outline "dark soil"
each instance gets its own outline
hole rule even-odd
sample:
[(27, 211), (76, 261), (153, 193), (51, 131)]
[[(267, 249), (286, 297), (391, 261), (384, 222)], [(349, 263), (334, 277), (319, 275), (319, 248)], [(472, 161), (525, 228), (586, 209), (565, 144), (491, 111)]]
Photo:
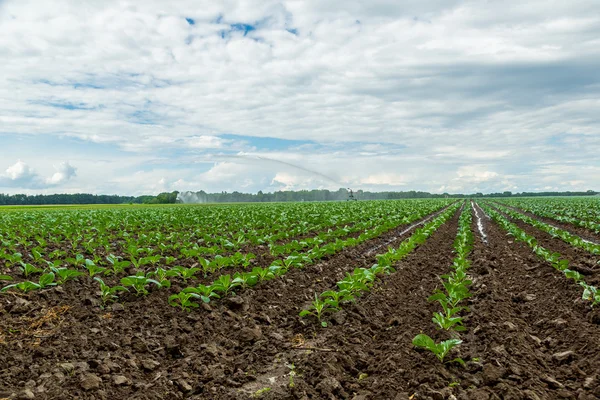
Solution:
[(540, 216), (513, 206), (508, 205), (503, 203), (498, 203), (504, 206), (538, 220), (557, 227), (579, 236), (585, 239), (596, 243), (600, 243), (600, 234), (596, 233), (588, 228), (581, 227), (568, 223), (561, 222), (554, 219)]
[(291, 348), (295, 328), (303, 328), (306, 321), (301, 321), (297, 314), (315, 294), (332, 286), (348, 272), (357, 267), (370, 267), (375, 261), (375, 253), (370, 250), (386, 244), (395, 246), (413, 232), (398, 236), (407, 226), (401, 226), (355, 248), (349, 248), (321, 262), (301, 270), (293, 269), (281, 279), (267, 282), (234, 297), (216, 301), (188, 313), (167, 305), (167, 297), (188, 285), (175, 281), (171, 290), (154, 290), (146, 297), (125, 296), (120, 303), (102, 309), (99, 303), (98, 284), (85, 276), (55, 288), (29, 294), (6, 294), (0, 298), (0, 397), (54, 399), (74, 398), (95, 399), (231, 398), (231, 392), (258, 380), (257, 368), (270, 364), (277, 354)]
[[(466, 322), (467, 331), (459, 335), (464, 342), (447, 358), (461, 357), (468, 363), (463, 367), (456, 363), (441, 364), (431, 353), (415, 350), (410, 341), (421, 331), (440, 341), (450, 337), (449, 333), (436, 331), (430, 315), (440, 307), (426, 299), (440, 283), (438, 276), (450, 270), (459, 212), (397, 266), (397, 272), (378, 281), (373, 290), (339, 313), (327, 317), (330, 327), (322, 328), (314, 320), (298, 318), (298, 312), (319, 292), (335, 286), (335, 282), (358, 266), (370, 267), (375, 261), (374, 248), (385, 243), (402, 231), (402, 227), (301, 270), (293, 269), (285, 276), (187, 313), (167, 305), (168, 290), (154, 291), (146, 298), (130, 298), (103, 311), (97, 303), (96, 285), (88, 279), (70, 282), (61, 287), (26, 295), (2, 295), (0, 301), (0, 398), (71, 399), (249, 399), (385, 399), (600, 399), (600, 314), (580, 299), (581, 289), (549, 265), (540, 261), (525, 244), (516, 243), (487, 218), (482, 220), (489, 244), (481, 242), (475, 220), (472, 229), (476, 237), (470, 273), (474, 279)], [(390, 245), (395, 247), (413, 231), (396, 238)]]
[(569, 260), (569, 269), (578, 271), (583, 274), (587, 283), (593, 285), (600, 285), (600, 259), (600, 255), (594, 255), (583, 249), (575, 247), (563, 241), (562, 239), (553, 237), (549, 234), (533, 226), (511, 217), (503, 212), (499, 209), (494, 208), (513, 223), (530, 235), (535, 237), (540, 245), (553, 252), (557, 252), (561, 254), (562, 258)]

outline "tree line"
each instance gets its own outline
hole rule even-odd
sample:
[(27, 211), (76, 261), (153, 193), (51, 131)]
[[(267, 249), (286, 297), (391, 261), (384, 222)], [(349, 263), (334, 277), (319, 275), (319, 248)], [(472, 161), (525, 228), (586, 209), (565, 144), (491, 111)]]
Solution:
[(162, 193), (156, 196), (147, 195), (138, 197), (130, 196), (108, 195), (80, 194), (61, 194), (39, 195), (31, 195), (19, 194), (9, 195), (0, 193), (0, 205), (70, 205), (93, 204), (165, 204), (176, 203), (178, 191), (169, 193)]
[[(131, 196), (83, 194), (54, 194), (48, 195), (0, 194), (0, 205), (61, 205), (84, 204), (161, 204), (190, 203), (282, 202), (295, 201), (343, 201), (349, 198), (348, 190), (341, 188), (336, 191), (320, 190), (280, 191), (264, 193), (260, 191), (256, 194), (237, 192), (208, 193), (202, 190), (197, 192), (165, 192), (157, 195)], [(600, 192), (590, 190), (583, 192), (529, 192), (513, 193), (509, 191), (486, 194), (481, 193), (469, 194), (435, 194), (420, 191), (384, 192), (374, 192), (358, 190), (352, 194), (358, 200), (376, 200), (422, 198), (509, 197), (566, 196), (587, 196), (600, 194)]]

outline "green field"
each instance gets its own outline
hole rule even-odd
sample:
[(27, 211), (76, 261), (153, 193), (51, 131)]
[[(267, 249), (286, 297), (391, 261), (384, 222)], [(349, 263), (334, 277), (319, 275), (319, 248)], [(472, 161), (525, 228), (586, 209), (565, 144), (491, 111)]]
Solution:
[[(571, 363), (590, 377), (600, 365), (594, 360), (600, 335), (600, 198), (573, 198), (428, 199), (348, 202), (167, 205), (33, 206), (0, 208), (0, 366), (0, 394), (16, 395), (33, 385), (40, 398), (60, 398), (70, 394), (90, 398), (90, 393), (104, 393), (105, 398), (188, 398), (302, 398), (305, 393), (315, 398), (347, 398), (349, 392), (407, 393), (425, 398), (434, 389), (465, 398), (478, 398), (478, 392), (505, 394), (532, 390), (542, 398), (551, 398), (555, 381), (576, 391), (593, 393), (588, 380), (573, 377), (571, 369), (556, 366)], [(522, 382), (513, 392), (488, 377), (500, 363)], [(549, 341), (543, 348), (529, 342), (564, 335), (574, 343)], [(515, 354), (499, 350), (498, 343), (510, 343)], [(552, 379), (534, 379), (540, 368)]]

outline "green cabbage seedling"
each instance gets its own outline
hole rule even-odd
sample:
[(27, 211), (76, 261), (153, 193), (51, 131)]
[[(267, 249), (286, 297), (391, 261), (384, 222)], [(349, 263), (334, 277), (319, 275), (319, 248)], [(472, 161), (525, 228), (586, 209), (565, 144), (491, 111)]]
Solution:
[(55, 277), (54, 273), (50, 272), (50, 273), (45, 274), (40, 277), (39, 283), (27, 281), (9, 285), (1, 289), (0, 292), (4, 292), (12, 288), (18, 289), (24, 292), (28, 292), (34, 290), (42, 289), (51, 286), (55, 286), (56, 284), (54, 281)]
[(327, 327), (327, 322), (321, 320), (324, 313), (330, 311), (334, 310), (330, 304), (330, 303), (324, 300), (319, 299), (318, 295), (315, 292), (315, 299), (312, 303), (309, 309), (303, 310), (299, 313), (300, 317), (304, 317), (310, 315), (314, 315), (323, 327)]
[[(436, 344), (432, 338), (425, 334), (418, 334), (412, 341), (413, 345), (417, 347), (426, 349), (434, 353), (436, 357), (441, 361), (439, 362), (444, 362), (444, 359), (450, 350), (456, 346), (462, 343), (462, 341), (458, 339), (450, 339)], [(455, 361), (463, 363), (465, 362), (461, 359), (456, 358)]]
[(231, 276), (228, 274), (226, 275), (221, 275), (218, 279), (214, 281), (212, 287), (217, 291), (221, 292), (225, 295), (227, 295), (231, 289), (241, 284), (232, 280)]
[(122, 291), (129, 291), (125, 287), (121, 286), (116, 286), (110, 287), (104, 283), (104, 281), (98, 277), (95, 277), (94, 280), (98, 281), (100, 285), (102, 302), (105, 304), (109, 302), (115, 301), (118, 297), (116, 293)]
[(125, 287), (133, 287), (135, 290), (138, 296), (143, 295), (143, 296), (148, 295), (149, 291), (145, 288), (148, 284), (152, 283), (160, 287), (161, 286), (159, 282), (153, 279), (150, 279), (145, 276), (141, 275), (137, 275), (133, 276), (123, 277), (120, 282)]
[(58, 277), (58, 283), (61, 284), (69, 280), (74, 279), (78, 277), (83, 275), (83, 273), (79, 271), (69, 269), (65, 267), (60, 268), (52, 267), (51, 269)]
[(95, 275), (103, 272), (106, 271), (106, 268), (98, 266), (91, 260), (86, 258), (85, 263), (85, 267), (88, 271), (91, 278)]
[(187, 293), (182, 291), (181, 293), (171, 295), (168, 300), (169, 304), (172, 306), (176, 306), (180, 307), (184, 311), (189, 311), (193, 308), (199, 307), (198, 303), (191, 300), (197, 298), (201, 298), (200, 294), (192, 293)]
[(33, 265), (28, 263), (20, 262), (21, 266), (19, 268), (23, 274), (26, 278), (30, 275), (44, 271), (40, 268), (38, 268)]
[(181, 292), (186, 293), (193, 293), (199, 295), (201, 300), (206, 303), (209, 303), (211, 298), (221, 298), (215, 291), (216, 289), (212, 286), (207, 286), (201, 284), (196, 287), (190, 287), (186, 288)]

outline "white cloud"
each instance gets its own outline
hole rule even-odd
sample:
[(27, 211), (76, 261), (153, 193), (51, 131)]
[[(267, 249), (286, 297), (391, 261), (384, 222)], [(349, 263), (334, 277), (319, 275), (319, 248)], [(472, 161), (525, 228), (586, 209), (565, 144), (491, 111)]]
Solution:
[(56, 172), (49, 178), (45, 181), (49, 185), (59, 185), (71, 179), (76, 176), (76, 168), (70, 165), (69, 162), (65, 162), (54, 166)]
[(76, 168), (72, 166), (67, 162), (63, 162), (55, 167), (56, 171), (51, 177), (44, 179), (31, 167), (19, 159), (16, 163), (8, 167), (4, 174), (0, 174), (0, 188), (29, 189), (42, 189), (50, 187), (56, 187), (61, 185), (68, 181), (76, 175)]
[(314, 177), (309, 177), (300, 175), (296, 175), (288, 172), (277, 172), (271, 181), (271, 187), (275, 190), (291, 190), (314, 189), (326, 188), (328, 185), (324, 186), (323, 182), (319, 180)]
[(462, 166), (458, 168), (457, 173), (458, 177), (457, 180), (476, 183), (485, 182), (496, 178), (500, 175), (493, 171), (489, 171), (485, 170), (486, 166), (482, 165), (471, 165), (469, 166)]
[(203, 149), (217, 149), (224, 148), (228, 144), (234, 141), (226, 140), (216, 136), (203, 135), (197, 136), (186, 138), (185, 142), (187, 146), (192, 148)]
[(399, 174), (393, 173), (384, 173), (371, 174), (365, 178), (360, 180), (360, 184), (373, 185), (384, 185), (399, 186), (406, 185), (407, 180), (405, 176)]
[(15, 182), (27, 182), (32, 180), (36, 178), (37, 174), (25, 163), (20, 160), (13, 165), (8, 167), (3, 177), (8, 180)]
[[(77, 151), (18, 148), (18, 154), (1, 145), (0, 158), (41, 159), (58, 165), (67, 158), (77, 162), (77, 188), (66, 166), (40, 182), (31, 170), (15, 181), (4, 173), (0, 183), (11, 188), (58, 185), (65, 190), (136, 192), (188, 185), (209, 190), (266, 190), (273, 182), (290, 188), (311, 185), (337, 188), (330, 182), (272, 163), (266, 168), (239, 159), (204, 172), (161, 170), (170, 162), (175, 164), (184, 158), (215, 160), (214, 155), (242, 151), (297, 163), (358, 187), (433, 190), (443, 187), (466, 191), (511, 188), (530, 189), (547, 183), (553, 187), (588, 189), (599, 183), (584, 166), (598, 167), (599, 129), (600, 4), (595, 0), (584, 0), (549, 6), (543, 0), (495, 2), (390, 0), (358, 1), (230, 0), (201, 4), (191, 0), (182, 0), (165, 9), (163, 1), (150, 0), (140, 4), (113, 0), (100, 2), (0, 0), (0, 54), (3, 78), (0, 82), (0, 136), (22, 138), (28, 136), (78, 139), (94, 145), (83, 155)], [(301, 147), (285, 149), (222, 136), (228, 134), (312, 141), (317, 151)], [(95, 148), (119, 153), (111, 165), (98, 171)], [(549, 167), (575, 163), (567, 176), (556, 179)], [(470, 166), (484, 164), (488, 167), (471, 172)], [(41, 172), (47, 167), (36, 162), (32, 165)], [(133, 175), (129, 182), (122, 179), (124, 173)], [(242, 24), (250, 24), (256, 29), (246, 31)]]

